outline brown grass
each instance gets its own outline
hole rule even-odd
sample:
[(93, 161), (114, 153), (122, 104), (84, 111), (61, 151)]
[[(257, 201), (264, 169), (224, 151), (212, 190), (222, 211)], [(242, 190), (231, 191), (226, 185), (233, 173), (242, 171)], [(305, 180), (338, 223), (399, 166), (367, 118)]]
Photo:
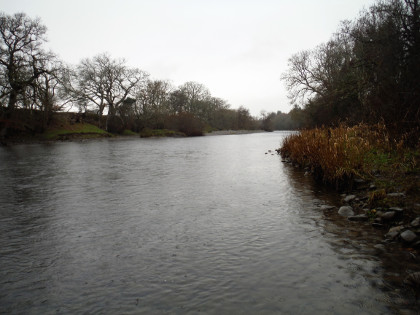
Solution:
[(403, 146), (403, 141), (391, 140), (384, 125), (380, 124), (372, 126), (360, 124), (352, 127), (342, 125), (336, 128), (318, 128), (310, 130), (304, 130), (297, 134), (287, 137), (282, 146), (278, 151), (283, 157), (287, 158), (303, 167), (309, 167), (318, 180), (338, 186), (350, 184), (355, 177), (372, 177), (373, 173), (380, 171), (400, 170), (405, 172), (410, 171), (418, 171), (419, 158), (418, 149), (410, 151)]

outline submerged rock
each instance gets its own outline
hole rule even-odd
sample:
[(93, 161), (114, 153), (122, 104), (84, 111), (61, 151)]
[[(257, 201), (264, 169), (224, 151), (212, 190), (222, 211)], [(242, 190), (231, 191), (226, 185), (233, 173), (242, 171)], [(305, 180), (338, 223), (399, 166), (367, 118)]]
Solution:
[(385, 236), (385, 238), (393, 240), (394, 239), (399, 235), (399, 232), (395, 231), (391, 232), (388, 232)]
[(335, 208), (335, 206), (325, 205), (321, 205), (320, 209), (324, 211), (329, 210), (331, 210)]
[(410, 224), (412, 227), (419, 227), (420, 225), (420, 217), (417, 217), (417, 218), (413, 220)]
[(372, 227), (377, 228), (382, 228), (383, 226), (383, 225), (377, 222), (373, 222), (375, 223), (372, 223)]
[(388, 233), (391, 232), (399, 232), (405, 227), (403, 226), (396, 226), (391, 228), (390, 228)]
[(348, 203), (349, 202), (353, 201), (356, 197), (355, 195), (348, 195), (344, 198), (344, 202)]
[(401, 197), (405, 197), (405, 193), (388, 193), (387, 196), (390, 197), (398, 198)]
[(404, 209), (399, 207), (392, 207), (388, 209), (391, 211), (395, 211), (397, 213), (403, 213)]
[(349, 215), (348, 220), (353, 221), (359, 221), (357, 222), (367, 221), (369, 219), (368, 216), (364, 214), (359, 214), (361, 215), (351, 216), (350, 217)]
[(414, 241), (417, 237), (417, 235), (413, 232), (411, 230), (407, 230), (403, 232), (402, 232), (400, 236), (401, 236), (401, 237), (404, 241), (409, 243)]
[(395, 211), (391, 211), (383, 213), (380, 217), (382, 218), (382, 220), (388, 221), (392, 220), (395, 216)]
[(354, 216), (354, 212), (352, 207), (350, 206), (343, 206), (338, 210), (338, 214), (345, 217)]
[(389, 239), (393, 239), (397, 237), (400, 233), (400, 231), (405, 227), (401, 226), (395, 226), (397, 227), (392, 227), (385, 236), (385, 237)]
[(382, 251), (386, 251), (386, 247), (382, 244), (378, 244), (373, 247), (376, 249)]

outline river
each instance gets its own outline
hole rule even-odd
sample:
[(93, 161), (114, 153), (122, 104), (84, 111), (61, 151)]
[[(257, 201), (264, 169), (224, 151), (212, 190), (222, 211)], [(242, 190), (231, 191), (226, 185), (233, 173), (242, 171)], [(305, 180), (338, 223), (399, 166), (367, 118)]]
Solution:
[(283, 163), (275, 152), (287, 132), (183, 138), (144, 139), (134, 138), (18, 145), (0, 148), (0, 313), (17, 314), (136, 314), (141, 313), (202, 314), (375, 314), (396, 312), (399, 288), (393, 288), (386, 276), (398, 272), (389, 268), (374, 246), (382, 240), (381, 235), (371, 227), (359, 228), (360, 223), (350, 223), (337, 216), (334, 211), (322, 211), (319, 206), (326, 204), (338, 205), (339, 196), (316, 185), (311, 178)]

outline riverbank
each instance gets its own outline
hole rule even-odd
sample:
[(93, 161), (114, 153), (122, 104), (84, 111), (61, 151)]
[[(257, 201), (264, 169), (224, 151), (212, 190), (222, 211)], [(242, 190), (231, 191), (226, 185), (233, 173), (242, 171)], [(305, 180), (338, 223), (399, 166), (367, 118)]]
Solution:
[(239, 135), (244, 134), (259, 133), (263, 133), (268, 131), (260, 130), (216, 130), (203, 134), (206, 136), (228, 135)]
[[(53, 123), (42, 133), (37, 133), (30, 131), (23, 131), (17, 132), (5, 138), (0, 139), (0, 145), (6, 145), (34, 143), (41, 143), (59, 141), (77, 141), (94, 139), (107, 138), (137, 137), (146, 138), (169, 137), (189, 137), (185, 133), (167, 129), (152, 129), (146, 128), (140, 132), (134, 132), (130, 130), (124, 130), (121, 134), (110, 133), (90, 122), (78, 122), (68, 119), (62, 119)], [(231, 135), (236, 135), (266, 132), (262, 130), (216, 130), (209, 132), (203, 132), (202, 136)]]
[(403, 136), (400, 140), (391, 140), (384, 127), (380, 125), (373, 126), (359, 125), (351, 128), (343, 126), (334, 129), (324, 128), (303, 131), (285, 139), (281, 148), (276, 151), (282, 156), (283, 162), (302, 169), (307, 176), (313, 176), (318, 181), (326, 185), (332, 186), (341, 193), (341, 204), (337, 206), (325, 205), (321, 208), (326, 211), (337, 211), (339, 215), (347, 219), (350, 224), (361, 224), (374, 227), (382, 232), (384, 241), (376, 246), (378, 250), (387, 251), (386, 247), (391, 244), (397, 244), (408, 251), (419, 267), (407, 275), (407, 283), (413, 285), (418, 291), (420, 287), (420, 159), (419, 143), (413, 147), (405, 145)]

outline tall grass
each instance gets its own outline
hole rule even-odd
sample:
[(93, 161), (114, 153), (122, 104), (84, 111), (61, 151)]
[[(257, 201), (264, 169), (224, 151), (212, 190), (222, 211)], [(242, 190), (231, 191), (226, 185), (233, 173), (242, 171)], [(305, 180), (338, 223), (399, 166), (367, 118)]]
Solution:
[(304, 130), (299, 133), (287, 137), (278, 151), (284, 158), (288, 158), (302, 167), (309, 167), (316, 178), (324, 182), (336, 185), (338, 187), (350, 184), (355, 177), (367, 178), (372, 176), (374, 172), (389, 168), (409, 170), (418, 169), (418, 150), (409, 153), (403, 145), (403, 141), (391, 140), (383, 123), (372, 126), (360, 124), (352, 127), (341, 125), (335, 128), (318, 128), (310, 130)]

